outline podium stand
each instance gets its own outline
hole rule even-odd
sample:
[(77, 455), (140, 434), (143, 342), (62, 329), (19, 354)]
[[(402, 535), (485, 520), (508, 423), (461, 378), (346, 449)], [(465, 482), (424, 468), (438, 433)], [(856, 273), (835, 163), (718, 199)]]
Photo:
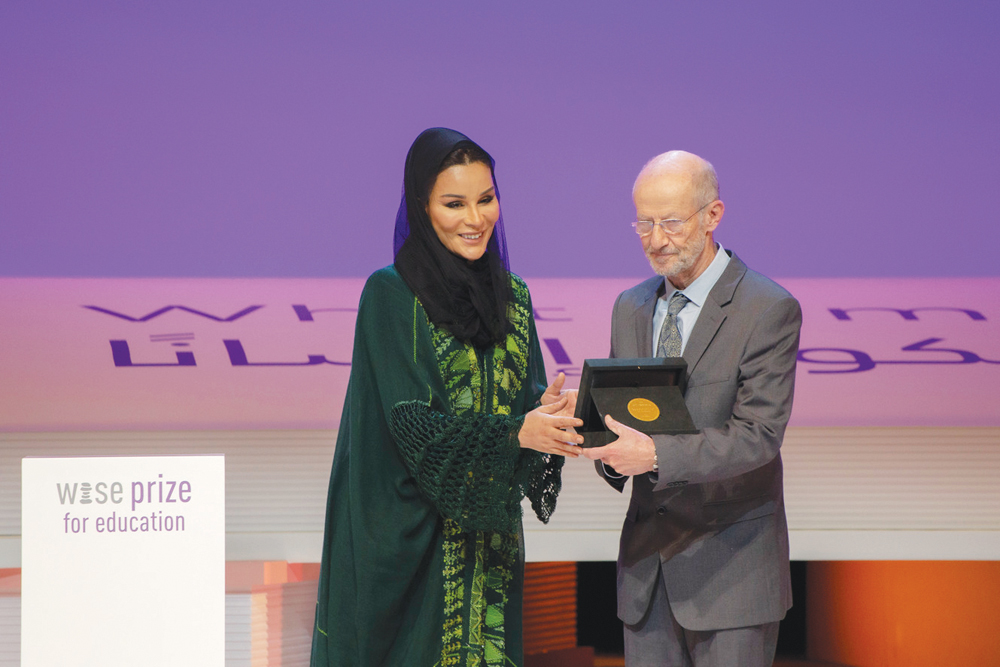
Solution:
[(225, 488), (224, 457), (215, 456), (22, 458), (22, 586), (21, 667), (51, 667), (56, 664), (77, 667), (225, 667)]

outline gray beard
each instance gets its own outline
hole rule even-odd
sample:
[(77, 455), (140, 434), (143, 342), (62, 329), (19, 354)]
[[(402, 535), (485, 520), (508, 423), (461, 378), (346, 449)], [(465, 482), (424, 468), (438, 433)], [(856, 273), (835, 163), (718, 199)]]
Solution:
[(654, 259), (647, 254), (647, 259), (655, 273), (668, 279), (688, 271), (692, 268), (704, 250), (707, 240), (704, 235), (699, 234), (700, 241), (697, 248), (689, 246), (674, 256), (676, 259), (670, 269), (662, 268), (656, 264)]

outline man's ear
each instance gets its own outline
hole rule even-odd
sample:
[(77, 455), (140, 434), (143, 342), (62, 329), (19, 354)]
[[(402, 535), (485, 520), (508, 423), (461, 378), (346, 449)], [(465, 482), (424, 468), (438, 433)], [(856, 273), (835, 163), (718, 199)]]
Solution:
[(716, 200), (708, 207), (707, 211), (706, 230), (710, 232), (715, 230), (723, 217), (725, 206), (721, 200)]

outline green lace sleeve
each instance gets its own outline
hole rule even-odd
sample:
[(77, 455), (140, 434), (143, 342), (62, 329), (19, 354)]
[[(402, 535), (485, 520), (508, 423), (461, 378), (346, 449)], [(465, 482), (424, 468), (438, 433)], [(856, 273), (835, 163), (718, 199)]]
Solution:
[(556, 499), (561, 487), (561, 470), (565, 461), (563, 456), (553, 456), (532, 450), (524, 449), (521, 454), (521, 464), (517, 473), (518, 485), (522, 490), (522, 495), (528, 498), (532, 508), (537, 518), (544, 523), (548, 522), (556, 506)]
[[(544, 523), (548, 522), (556, 507), (556, 498), (561, 488), (561, 470), (566, 459), (561, 456), (552, 456), (528, 449), (523, 449), (517, 478), (524, 495), (530, 500), (531, 506), (537, 518)], [(537, 407), (546, 386), (544, 364), (534, 320), (529, 317), (526, 324), (529, 334), (529, 381), (533, 389), (525, 394), (525, 402), (521, 407), (522, 412), (527, 412)], [(517, 278), (516, 282), (524, 291), (524, 297), (527, 301), (526, 312), (531, 314), (533, 310), (526, 286), (521, 279)]]
[(466, 530), (488, 530), (502, 532), (517, 532), (521, 516), (521, 499), (527, 495), (537, 516), (546, 523), (554, 508), (559, 489), (562, 457), (552, 457), (520, 448), (517, 436), (524, 418), (495, 414), (447, 415), (433, 410), (419, 400), (397, 403), (390, 412), (389, 428), (397, 442), (405, 464), (416, 480), (422, 494), (432, 502), (443, 517), (454, 520)]

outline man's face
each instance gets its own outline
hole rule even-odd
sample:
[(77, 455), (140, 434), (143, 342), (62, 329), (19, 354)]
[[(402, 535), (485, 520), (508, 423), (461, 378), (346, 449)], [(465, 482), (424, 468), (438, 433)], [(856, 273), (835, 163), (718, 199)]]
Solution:
[(685, 288), (706, 269), (714, 257), (715, 250), (712, 234), (717, 222), (712, 213), (714, 206), (698, 212), (707, 202), (695, 201), (691, 178), (684, 172), (663, 172), (641, 177), (634, 191), (637, 221), (687, 220), (676, 234), (667, 234), (659, 225), (655, 225), (650, 233), (640, 237), (644, 251), (654, 271), (668, 279), (678, 289)]

